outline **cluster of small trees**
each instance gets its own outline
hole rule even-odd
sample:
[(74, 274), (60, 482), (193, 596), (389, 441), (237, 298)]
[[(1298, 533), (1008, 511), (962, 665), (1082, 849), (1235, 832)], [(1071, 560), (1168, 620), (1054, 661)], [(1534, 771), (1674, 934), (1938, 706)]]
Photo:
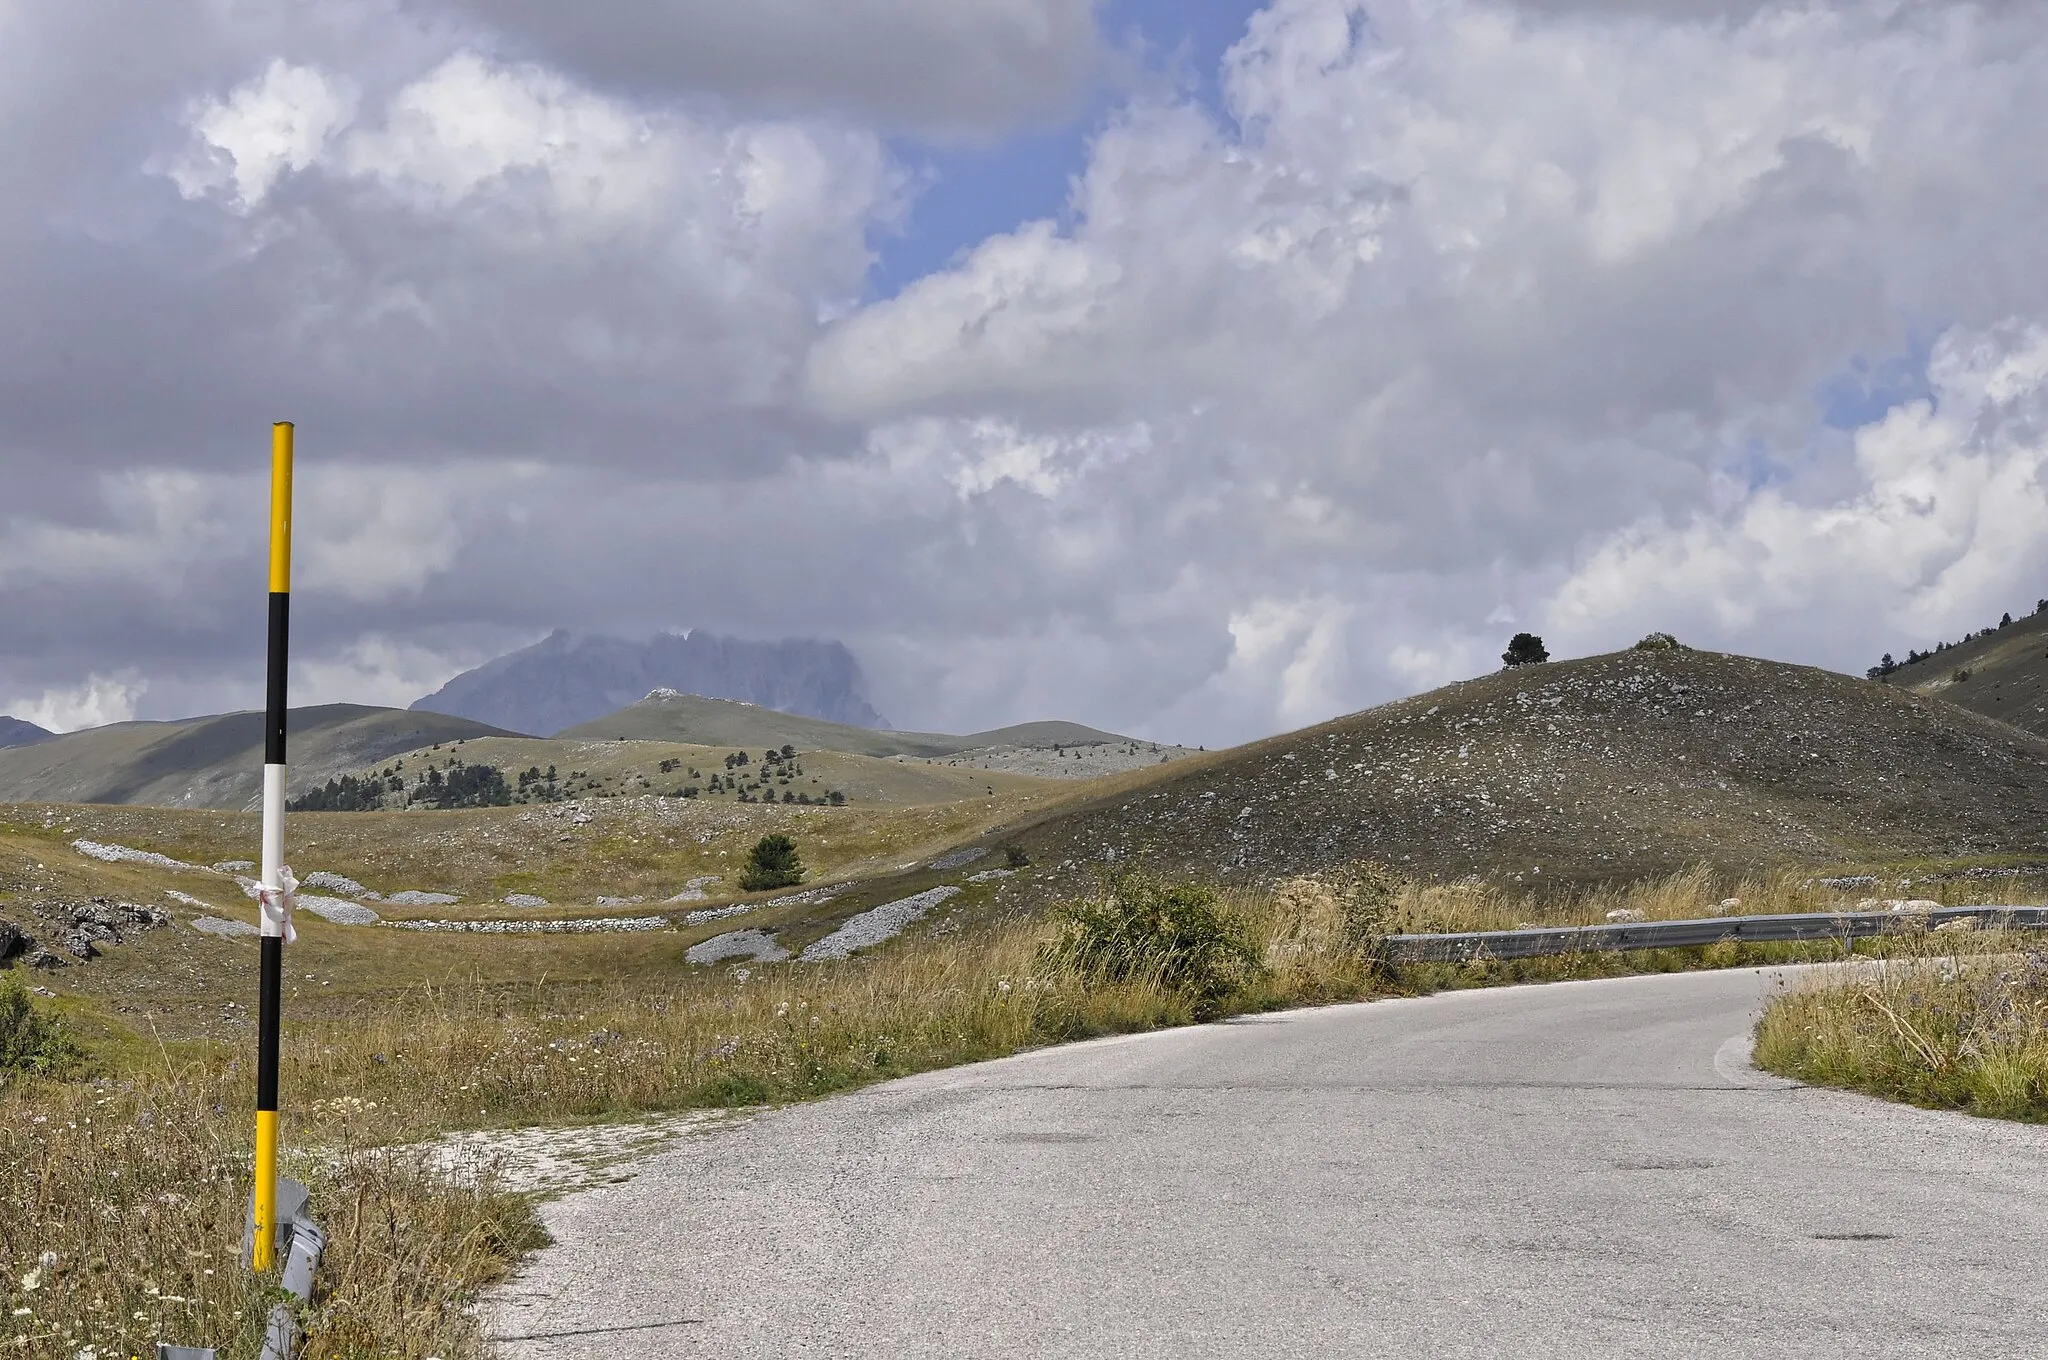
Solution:
[(422, 805), (438, 809), (508, 806), (513, 802), (513, 793), (501, 770), (492, 765), (478, 763), (450, 765), (445, 774), (438, 768), (432, 768), (406, 792), (407, 806)]
[[(1955, 643), (1939, 642), (1930, 650), (1909, 649), (1904, 662), (1896, 661), (1891, 653), (1885, 653), (1878, 664), (1869, 668), (1865, 674), (1872, 680), (1885, 680), (1902, 666), (1914, 664), (1946, 651), (1953, 646), (1959, 646), (2012, 626), (2014, 620), (2011, 612), (2005, 612), (1997, 625), (1974, 632), (1967, 632)], [(2048, 615), (2048, 597), (2038, 601), (2033, 614), (2037, 616)]]
[[(814, 796), (807, 791), (788, 787), (805, 774), (792, 743), (764, 750), (758, 763), (744, 750), (731, 753), (724, 758), (725, 775), (714, 771), (709, 781), (710, 793), (734, 793), (741, 803), (780, 803), (798, 805), (843, 805), (847, 799), (842, 791), (834, 790)], [(693, 789), (683, 789), (682, 796), (695, 796)], [(776, 785), (782, 785), (778, 798)]]
[(286, 810), (290, 812), (313, 811), (339, 811), (348, 812), (381, 810), (387, 793), (391, 791), (385, 778), (377, 773), (365, 776), (343, 775), (286, 803)]

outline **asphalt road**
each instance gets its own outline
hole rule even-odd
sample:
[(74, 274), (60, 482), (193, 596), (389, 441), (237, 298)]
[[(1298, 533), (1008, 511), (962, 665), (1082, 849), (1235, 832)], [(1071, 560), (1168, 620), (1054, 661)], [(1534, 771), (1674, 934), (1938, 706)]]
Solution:
[(2048, 1346), (2048, 1130), (1925, 1112), (1788, 1084), (1747, 1067), (1745, 1035), (1775, 976), (1745, 970), (1503, 989), (1283, 1014), (1037, 1052), (751, 1117), (687, 1140), (638, 1167), (631, 1181), (556, 1201), (546, 1215), (557, 1242), (507, 1291), (490, 1318), (508, 1357), (1146, 1357), (2044, 1357)]

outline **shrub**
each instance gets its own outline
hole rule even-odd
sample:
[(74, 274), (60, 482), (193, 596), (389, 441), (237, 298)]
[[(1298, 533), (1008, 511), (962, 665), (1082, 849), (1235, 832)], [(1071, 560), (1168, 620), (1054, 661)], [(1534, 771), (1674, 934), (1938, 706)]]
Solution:
[(1550, 656), (1540, 637), (1523, 631), (1513, 636), (1502, 658), (1505, 666), (1510, 668), (1547, 662)]
[(1242, 924), (1219, 908), (1217, 890), (1207, 885), (1164, 883), (1138, 870), (1106, 875), (1095, 898), (1059, 904), (1049, 913), (1060, 934), (1042, 950), (1041, 962), (1105, 981), (1121, 982), (1146, 975), (1205, 1002), (1221, 998), (1260, 971), (1259, 956)]
[(1021, 868), (1029, 865), (1030, 861), (1028, 854), (1021, 845), (1013, 844), (1007, 844), (1003, 849), (1006, 867), (1013, 869)]
[(805, 872), (796, 844), (789, 836), (777, 833), (762, 837), (749, 852), (747, 863), (738, 883), (743, 891), (763, 891), (802, 883)]
[(1634, 644), (1633, 650), (1650, 651), (1666, 651), (1689, 650), (1671, 634), (1664, 632), (1653, 632)]
[(74, 1064), (83, 1054), (58, 1022), (38, 1008), (19, 978), (11, 973), (0, 979), (0, 1082), (17, 1075), (56, 1075)]

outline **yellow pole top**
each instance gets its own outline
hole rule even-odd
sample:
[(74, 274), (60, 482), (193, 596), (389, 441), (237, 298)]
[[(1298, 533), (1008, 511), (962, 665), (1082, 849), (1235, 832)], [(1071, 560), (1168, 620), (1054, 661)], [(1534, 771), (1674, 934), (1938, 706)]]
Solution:
[(293, 446), (294, 427), (291, 422), (275, 422), (273, 426), (273, 444), (269, 587), (271, 593), (288, 593), (290, 589)]

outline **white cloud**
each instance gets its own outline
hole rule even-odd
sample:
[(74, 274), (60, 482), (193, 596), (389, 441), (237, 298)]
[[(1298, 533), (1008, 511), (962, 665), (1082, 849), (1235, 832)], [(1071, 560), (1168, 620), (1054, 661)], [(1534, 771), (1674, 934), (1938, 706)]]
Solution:
[(345, 702), (403, 708), (438, 688), (455, 675), (490, 658), (491, 653), (461, 648), (442, 650), (370, 632), (332, 654), (310, 658), (293, 663), (290, 702), (296, 707)]
[(634, 214), (653, 206), (668, 168), (655, 121), (618, 103), (581, 91), (559, 76), (534, 67), (497, 68), (473, 52), (462, 52), (393, 96), (380, 128), (360, 130), (350, 138), (343, 154), (349, 171), (425, 197), (424, 206), (445, 207), (521, 171), (540, 177), (557, 209), (599, 217)]
[(39, 696), (0, 704), (0, 712), (60, 733), (133, 720), (137, 701), (147, 688), (146, 683), (132, 676), (105, 676), (95, 673), (77, 686), (44, 690)]
[(1806, 504), (1766, 487), (1726, 516), (1634, 525), (1609, 539), (1555, 594), (1546, 618), (1561, 638), (1574, 642), (1652, 626), (1690, 630), (1694, 640), (1737, 646), (1758, 638), (1810, 631), (1843, 646), (1892, 636), (1928, 643), (1955, 629), (1955, 620), (1996, 618), (2048, 573), (2048, 327), (2016, 324), (1984, 332), (1950, 332), (1936, 346), (1928, 369), (1935, 399), (1901, 406), (1854, 435), (1857, 486), (1853, 495)]
[(351, 84), (308, 66), (297, 66), (277, 58), (261, 75), (235, 88), (225, 98), (203, 101), (190, 112), (189, 125), (201, 146), (172, 167), (170, 176), (188, 199), (231, 185), (236, 203), (245, 209), (259, 205), (284, 173), (306, 170), (321, 158), (331, 138), (352, 119), (356, 96)]

